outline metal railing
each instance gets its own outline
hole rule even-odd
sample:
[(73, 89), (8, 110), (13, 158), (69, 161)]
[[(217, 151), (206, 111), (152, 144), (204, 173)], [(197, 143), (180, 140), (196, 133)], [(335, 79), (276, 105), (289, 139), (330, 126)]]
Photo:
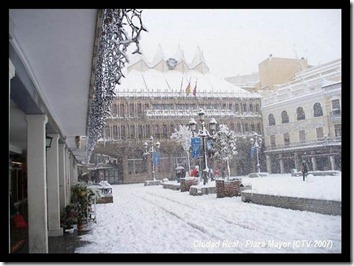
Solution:
[(306, 141), (306, 140), (284, 144), (275, 144), (266, 146), (266, 150), (270, 151), (271, 150), (289, 149), (294, 148), (304, 148), (313, 146), (317, 147), (322, 146), (333, 146), (341, 145), (341, 137), (336, 137), (332, 138), (322, 138), (312, 141)]

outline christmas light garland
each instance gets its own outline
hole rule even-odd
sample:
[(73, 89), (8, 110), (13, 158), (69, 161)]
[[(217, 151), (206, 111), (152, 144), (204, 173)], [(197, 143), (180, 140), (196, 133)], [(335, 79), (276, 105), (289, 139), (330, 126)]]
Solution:
[[(88, 163), (97, 141), (101, 136), (102, 130), (105, 125), (105, 120), (110, 114), (110, 107), (115, 95), (114, 91), (116, 84), (120, 85), (120, 80), (123, 76), (122, 70), (127, 62), (129, 62), (126, 54), (128, 46), (135, 42), (136, 48), (131, 54), (140, 53), (139, 41), (141, 32), (146, 30), (143, 26), (141, 16), (142, 11), (131, 9), (103, 9), (103, 21), (100, 35), (98, 53), (98, 58), (95, 69), (94, 92), (91, 102), (89, 112), (86, 149), (86, 162)], [(126, 28), (131, 30), (130, 34), (127, 32)]]

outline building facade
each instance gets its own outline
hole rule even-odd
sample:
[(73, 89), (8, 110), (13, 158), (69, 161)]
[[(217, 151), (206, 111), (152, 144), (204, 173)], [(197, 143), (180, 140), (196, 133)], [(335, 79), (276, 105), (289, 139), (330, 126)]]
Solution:
[[(148, 140), (150, 136), (161, 143), (160, 150), (160, 162), (156, 168), (157, 178), (173, 178), (175, 174), (176, 165), (187, 165), (185, 153), (175, 142), (170, 139), (171, 134), (181, 125), (188, 125), (189, 120), (193, 118), (198, 121), (198, 111), (202, 108), (205, 112), (206, 124), (214, 117), (218, 124), (225, 124), (241, 136), (253, 131), (262, 134), (261, 97), (258, 93), (252, 93), (242, 89), (210, 74), (202, 53), (200, 49), (198, 49), (191, 63), (187, 63), (180, 48), (174, 58), (166, 58), (160, 47), (151, 63), (142, 56), (134, 59), (128, 68), (128, 72), (121, 85), (117, 87), (116, 96), (111, 109), (111, 117), (107, 119), (102, 139), (98, 142), (95, 149), (96, 153), (103, 153), (117, 158), (117, 163), (123, 176), (123, 183), (131, 183), (142, 182), (148, 178), (152, 168), (149, 157), (144, 156), (144, 142)], [(237, 170), (234, 166), (232, 174), (237, 174)], [(200, 164), (196, 160), (193, 164)]]
[(340, 59), (316, 67), (312, 67), (296, 73), (293, 80), (281, 85), (275, 85), (275, 92), (269, 96), (262, 99), (262, 113), (266, 147), (265, 151), (267, 166), (267, 172), (272, 173), (290, 173), (294, 168), (299, 172), (301, 162), (305, 159), (311, 171), (322, 170), (341, 170), (341, 60)]
[(276, 85), (285, 83), (289, 81), (294, 79), (296, 73), (308, 69), (308, 65), (307, 60), (303, 58), (299, 59), (282, 58), (274, 57), (270, 54), (268, 58), (259, 63), (258, 67), (259, 71), (259, 81), (256, 85), (256, 90), (265, 92), (270, 91), (272, 92), (276, 90)]

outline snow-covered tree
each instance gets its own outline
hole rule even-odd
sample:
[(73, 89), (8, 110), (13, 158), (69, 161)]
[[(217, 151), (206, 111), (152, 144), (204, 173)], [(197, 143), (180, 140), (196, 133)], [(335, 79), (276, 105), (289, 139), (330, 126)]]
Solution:
[(219, 126), (219, 130), (216, 133), (215, 144), (214, 142), (215, 153), (214, 155), (215, 159), (221, 160), (226, 162), (228, 175), (227, 180), (230, 176), (230, 170), (229, 161), (238, 153), (236, 147), (237, 138), (236, 133), (232, 130), (229, 129), (227, 125), (222, 124)]
[(190, 163), (189, 152), (191, 145), (192, 132), (188, 129), (188, 127), (183, 125), (179, 125), (179, 130), (175, 129), (175, 132), (171, 134), (170, 139), (171, 139), (175, 141), (182, 146), (187, 155), (188, 166), (189, 172), (191, 171), (190, 167)]

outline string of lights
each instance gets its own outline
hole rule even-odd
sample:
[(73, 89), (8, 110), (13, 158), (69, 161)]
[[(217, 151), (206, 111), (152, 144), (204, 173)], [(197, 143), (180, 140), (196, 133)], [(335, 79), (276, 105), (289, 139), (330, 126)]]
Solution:
[[(141, 13), (143, 12), (133, 9), (103, 9), (103, 15), (102, 26), (99, 39), (98, 58), (95, 68), (94, 93), (90, 104), (88, 124), (86, 150), (86, 162), (88, 163), (97, 141), (101, 136), (103, 127), (105, 126), (105, 120), (110, 114), (110, 107), (115, 95), (114, 90), (116, 85), (120, 85), (120, 80), (123, 76), (122, 70), (129, 61), (126, 54), (128, 46), (133, 43), (136, 45), (136, 49), (131, 54), (140, 53), (139, 41), (141, 32), (146, 30), (142, 24)], [(129, 34), (129, 28), (131, 31)]]

